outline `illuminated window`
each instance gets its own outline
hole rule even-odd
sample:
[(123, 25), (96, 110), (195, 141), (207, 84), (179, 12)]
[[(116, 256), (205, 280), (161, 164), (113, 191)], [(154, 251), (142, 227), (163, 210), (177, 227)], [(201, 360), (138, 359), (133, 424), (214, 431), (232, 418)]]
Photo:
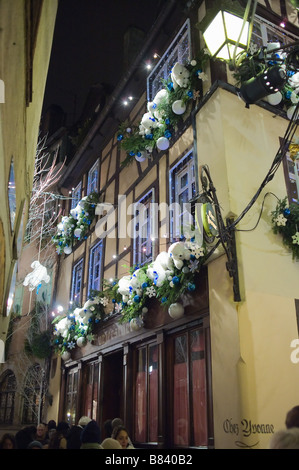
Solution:
[(77, 423), (76, 417), (77, 405), (78, 383), (78, 369), (73, 369), (68, 371), (66, 389), (66, 412), (65, 421), (72, 425)]
[(98, 159), (90, 170), (89, 169), (88, 175), (87, 194), (88, 195), (93, 192), (97, 192), (98, 190), (99, 167), (99, 164)]
[(101, 279), (102, 259), (102, 255), (103, 245), (101, 240), (96, 245), (92, 247), (90, 251), (89, 266), (89, 274), (88, 293), (89, 296), (92, 290), (101, 290)]
[(173, 375), (173, 440), (175, 446), (190, 446), (190, 445), (206, 447), (208, 444), (207, 395), (206, 372), (206, 348), (204, 330), (201, 328), (186, 332), (173, 337), (174, 354)]
[(184, 158), (180, 160), (170, 172), (170, 200), (171, 204), (170, 211), (170, 237), (173, 241), (184, 236), (185, 230), (191, 227), (194, 222), (191, 213), (191, 204), (189, 201), (196, 195), (195, 178), (195, 167), (192, 152), (189, 152)]
[(151, 261), (153, 254), (152, 250), (153, 248), (154, 229), (153, 225), (154, 221), (152, 217), (151, 205), (154, 201), (154, 190), (152, 190), (136, 203), (136, 210), (134, 218), (136, 223), (135, 222), (134, 245), (134, 265), (138, 264), (142, 265)]
[(81, 305), (82, 296), (83, 280), (83, 258), (75, 264), (73, 268), (72, 277), (71, 299), (70, 299), (73, 303), (77, 305)]
[(80, 201), (81, 200), (82, 186), (82, 182), (80, 182), (72, 191), (72, 196), (71, 209), (75, 208)]
[(183, 64), (190, 60), (191, 50), (190, 19), (188, 19), (184, 24), (175, 38), (157, 64), (147, 79), (147, 95), (148, 101), (152, 101), (157, 93), (163, 86), (162, 79), (166, 80), (171, 72), (172, 68), (176, 62)]
[(13, 159), (12, 159), (10, 167), (9, 179), (8, 184), (8, 199), (10, 215), (11, 229), (12, 231), (13, 229), (16, 216), (16, 188), (15, 179), (14, 166)]
[(158, 345), (148, 345), (141, 348), (136, 352), (137, 356), (137, 367), (135, 383), (135, 427), (134, 440), (137, 442), (157, 442), (158, 426)]
[(282, 27), (280, 27), (262, 18), (255, 14), (255, 19), (252, 33), (251, 42), (255, 44), (259, 47), (264, 47), (270, 42), (279, 42), (281, 46), (291, 43), (298, 40), (298, 37), (287, 31)]

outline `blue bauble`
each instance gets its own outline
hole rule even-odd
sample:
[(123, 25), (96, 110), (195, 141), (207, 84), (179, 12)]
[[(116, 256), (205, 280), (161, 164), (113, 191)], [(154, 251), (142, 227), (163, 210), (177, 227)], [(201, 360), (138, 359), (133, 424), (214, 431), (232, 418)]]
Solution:
[(193, 283), (188, 283), (188, 290), (191, 292), (193, 292), (196, 288), (195, 284)]
[(174, 276), (172, 280), (173, 284), (178, 285), (180, 282), (180, 278), (178, 276)]

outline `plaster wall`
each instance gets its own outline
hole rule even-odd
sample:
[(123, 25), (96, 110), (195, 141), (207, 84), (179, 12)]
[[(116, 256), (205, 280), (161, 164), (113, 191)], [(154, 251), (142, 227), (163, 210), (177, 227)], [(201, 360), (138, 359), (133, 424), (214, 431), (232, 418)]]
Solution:
[[(236, 228), (249, 231), (236, 231), (236, 238), (241, 299), (238, 303), (233, 300), (232, 282), (225, 268), (226, 256), (209, 263), (210, 314), (211, 326), (215, 448), (230, 448), (243, 447), (266, 448), (273, 431), (283, 427), (286, 412), (295, 405), (298, 394), (298, 365), (292, 363), (290, 342), (298, 336), (294, 298), (298, 298), (298, 285), (299, 263), (293, 260), (291, 255), (282, 244), (281, 237), (272, 233), (270, 212), (275, 209), (277, 201), (271, 194), (266, 197), (261, 219), (257, 227), (253, 230), (260, 213), (265, 193), (271, 192), (281, 199), (286, 196), (286, 190), (282, 164), (272, 180), (264, 189), (256, 202)], [(233, 214), (237, 216), (243, 211), (259, 187), (270, 167), (279, 147), (279, 137), (283, 137), (289, 122), (256, 105), (246, 109), (244, 103), (228, 91), (218, 89), (196, 117), (198, 155), (199, 163), (208, 165), (222, 211), (223, 217)]]

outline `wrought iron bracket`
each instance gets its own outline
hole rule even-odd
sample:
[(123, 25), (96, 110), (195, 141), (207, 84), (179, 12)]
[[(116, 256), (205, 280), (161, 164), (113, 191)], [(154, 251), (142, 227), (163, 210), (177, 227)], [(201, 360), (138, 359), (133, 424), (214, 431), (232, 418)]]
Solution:
[(221, 243), (225, 251), (227, 257), (226, 268), (233, 281), (233, 287), (234, 301), (237, 302), (241, 301), (239, 282), (238, 265), (236, 245), (235, 234), (235, 228), (233, 224), (233, 218), (227, 218), (225, 224), (222, 216), (215, 188), (207, 165), (203, 165), (201, 168), (201, 172), (200, 176), (203, 192), (203, 193), (200, 197), (201, 202), (210, 202), (214, 207), (218, 230), (218, 237), (219, 243)]

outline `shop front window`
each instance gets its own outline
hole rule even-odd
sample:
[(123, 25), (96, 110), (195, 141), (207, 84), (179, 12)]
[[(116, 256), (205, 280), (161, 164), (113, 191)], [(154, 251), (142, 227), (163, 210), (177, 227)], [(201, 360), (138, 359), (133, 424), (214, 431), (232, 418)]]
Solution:
[(76, 423), (77, 398), (78, 390), (78, 371), (79, 370), (75, 369), (68, 372), (66, 388), (66, 415), (65, 420), (71, 425), (77, 424)]
[(204, 332), (201, 328), (176, 336), (174, 340), (173, 390), (173, 437), (174, 445), (179, 446), (188, 446), (205, 447), (208, 443), (207, 420), (206, 370), (205, 359), (205, 341)]
[(87, 365), (84, 374), (84, 381), (85, 385), (84, 390), (85, 395), (84, 398), (84, 415), (89, 417), (94, 420), (98, 419), (97, 418), (98, 394), (98, 387), (99, 367), (99, 363), (92, 363)]
[(157, 442), (158, 418), (158, 345), (148, 345), (137, 350), (137, 371), (135, 385), (135, 431), (134, 440), (137, 442)]

